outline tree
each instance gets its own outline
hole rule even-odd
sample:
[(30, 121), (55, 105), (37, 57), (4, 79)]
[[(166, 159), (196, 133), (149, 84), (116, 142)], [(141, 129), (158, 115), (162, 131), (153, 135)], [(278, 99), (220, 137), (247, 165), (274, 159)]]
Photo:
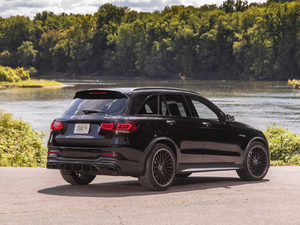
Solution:
[(20, 16), (15, 16), (6, 19), (0, 23), (0, 52), (7, 50), (8, 52), (16, 51), (19, 46), (21, 46), (24, 41), (28, 41), (30, 37), (31, 29), (31, 22), (29, 18)]
[(17, 48), (18, 58), (18, 64), (19, 66), (27, 68), (32, 67), (36, 57), (37, 52), (38, 51), (34, 49), (32, 42), (28, 41), (24, 42), (23, 42), (21, 46)]

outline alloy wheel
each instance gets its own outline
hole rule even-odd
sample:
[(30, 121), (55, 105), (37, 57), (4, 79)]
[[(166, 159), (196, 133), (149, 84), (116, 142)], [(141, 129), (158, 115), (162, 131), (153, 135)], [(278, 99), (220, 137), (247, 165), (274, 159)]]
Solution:
[(249, 171), (250, 172), (252, 176), (257, 177), (257, 178), (262, 176), (263, 175), (264, 175), (267, 170), (268, 164), (268, 159), (266, 151), (260, 146), (255, 146), (249, 151), (248, 155), (247, 164)]
[(162, 186), (166, 186), (169, 185), (175, 175), (175, 160), (172, 154), (166, 149), (159, 149), (161, 150), (157, 151), (153, 158), (152, 165), (152, 173), (155, 180), (158, 184)]

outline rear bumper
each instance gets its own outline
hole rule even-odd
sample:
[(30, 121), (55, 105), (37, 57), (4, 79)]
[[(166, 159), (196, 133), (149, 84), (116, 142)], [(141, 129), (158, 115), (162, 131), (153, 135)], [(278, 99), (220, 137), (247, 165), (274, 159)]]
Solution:
[[(130, 176), (139, 176), (143, 173), (144, 167), (144, 161), (143, 152), (139, 151), (139, 150), (123, 146), (122, 147), (106, 148), (103, 149), (75, 147), (61, 147), (50, 145), (48, 145), (48, 151), (53, 153), (48, 155), (47, 162), (47, 168), (52, 169), (67, 170), (82, 173), (101, 175)], [(105, 152), (112, 153), (117, 153), (120, 157), (107, 157), (100, 155)]]
[(123, 172), (119, 166), (115, 163), (89, 163), (77, 161), (63, 161), (49, 160), (47, 163), (47, 168), (50, 169), (55, 169), (73, 171), (81, 173), (88, 173), (106, 175), (122, 175)]
[(91, 161), (75, 159), (68, 159), (53, 157), (48, 157), (47, 164), (47, 169), (55, 169), (72, 171), (82, 173), (100, 175), (126, 176), (139, 176), (142, 174), (143, 170), (142, 166), (138, 163), (127, 160), (114, 160), (100, 159)]

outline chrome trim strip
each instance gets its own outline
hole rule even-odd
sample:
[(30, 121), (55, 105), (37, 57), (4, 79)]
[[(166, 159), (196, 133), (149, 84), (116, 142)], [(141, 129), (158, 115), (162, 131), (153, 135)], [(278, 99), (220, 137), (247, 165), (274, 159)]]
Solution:
[(240, 168), (238, 167), (226, 167), (222, 168), (194, 168), (182, 170), (181, 172), (194, 172), (213, 171), (229, 170), (236, 170)]

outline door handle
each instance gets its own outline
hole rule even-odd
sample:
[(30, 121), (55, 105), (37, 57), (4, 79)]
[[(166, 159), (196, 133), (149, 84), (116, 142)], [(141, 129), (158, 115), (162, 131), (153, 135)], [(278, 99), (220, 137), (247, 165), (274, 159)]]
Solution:
[(177, 124), (176, 123), (176, 121), (174, 120), (167, 120), (166, 122), (171, 125)]
[(207, 122), (203, 122), (203, 125), (206, 127), (211, 127), (212, 126), (211, 123)]

